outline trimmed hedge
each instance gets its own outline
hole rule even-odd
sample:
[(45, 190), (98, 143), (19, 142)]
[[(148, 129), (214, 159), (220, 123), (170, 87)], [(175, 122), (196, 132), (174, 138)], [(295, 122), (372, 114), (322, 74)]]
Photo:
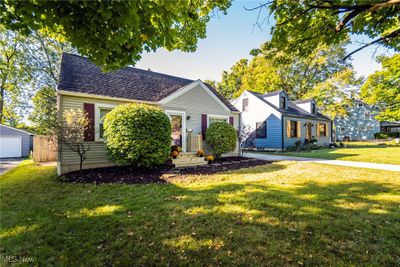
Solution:
[(104, 131), (105, 143), (108, 153), (110, 159), (118, 163), (125, 164), (129, 164), (140, 167), (151, 167), (163, 164), (168, 157), (170, 152), (171, 138), (171, 126), (168, 118), (160, 108), (142, 104), (126, 104), (124, 105), (119, 105), (107, 114), (104, 121)]
[(224, 153), (230, 152), (236, 149), (237, 136), (236, 131), (233, 126), (224, 122), (214, 122), (209, 127), (206, 132), (206, 140), (207, 144), (210, 148), (215, 157), (218, 158)]
[(399, 138), (400, 136), (400, 132), (393, 132), (385, 133), (379, 132), (381, 133), (375, 133), (374, 136), (375, 139), (382, 139), (395, 138)]

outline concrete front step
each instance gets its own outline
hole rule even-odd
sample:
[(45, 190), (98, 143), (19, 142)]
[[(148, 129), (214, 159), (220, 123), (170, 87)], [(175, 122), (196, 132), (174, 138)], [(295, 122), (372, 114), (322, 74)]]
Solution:
[(191, 166), (204, 165), (208, 163), (204, 160), (204, 157), (197, 157), (197, 155), (195, 154), (188, 154), (184, 153), (186, 154), (180, 154), (177, 158), (172, 160), (172, 163), (177, 167)]

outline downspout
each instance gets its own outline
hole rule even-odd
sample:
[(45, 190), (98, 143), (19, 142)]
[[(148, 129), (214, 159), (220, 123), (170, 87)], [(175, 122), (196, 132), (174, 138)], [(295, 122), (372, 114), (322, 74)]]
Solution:
[(284, 150), (284, 117), (282, 113), (281, 122), (281, 128), (282, 132), (281, 130), (282, 138), (282, 150)]
[(331, 138), (330, 142), (334, 142), (337, 140), (333, 140), (333, 122), (332, 119), (330, 125), (331, 123)]

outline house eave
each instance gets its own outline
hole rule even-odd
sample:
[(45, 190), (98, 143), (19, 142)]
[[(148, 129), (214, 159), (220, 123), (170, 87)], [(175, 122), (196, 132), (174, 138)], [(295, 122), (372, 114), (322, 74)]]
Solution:
[(68, 91), (64, 90), (57, 90), (57, 94), (60, 95), (68, 96), (85, 97), (89, 98), (105, 100), (120, 101), (135, 103), (142, 103), (154, 105), (161, 105), (157, 102), (156, 102), (141, 100), (130, 99), (128, 98), (114, 97), (102, 95), (85, 93)]

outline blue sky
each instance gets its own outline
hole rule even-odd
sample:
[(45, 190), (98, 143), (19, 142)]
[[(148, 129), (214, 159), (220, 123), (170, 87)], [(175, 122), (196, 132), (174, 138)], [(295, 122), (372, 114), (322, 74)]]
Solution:
[[(179, 51), (174, 51), (170, 52), (164, 49), (160, 49), (153, 53), (149, 53), (143, 54), (142, 58), (136, 65), (137, 68), (147, 69), (149, 68), (154, 71), (192, 79), (209, 79), (219, 81), (222, 71), (230, 69), (231, 66), (241, 58), (250, 58), (249, 54), (250, 50), (259, 46), (270, 38), (269, 29), (271, 25), (265, 22), (261, 31), (258, 27), (253, 29), (253, 25), (256, 21), (257, 17), (257, 11), (246, 11), (243, 7), (253, 7), (257, 5), (257, 2), (245, 1), (235, 1), (228, 11), (227, 15), (220, 14), (212, 18), (207, 27), (207, 38), (199, 40), (197, 50), (192, 53), (186, 53)], [(369, 48), (361, 51), (353, 56), (353, 64), (358, 76), (362, 75), (367, 76), (372, 73), (380, 67), (372, 58), (375, 48)], [(386, 51), (380, 48), (376, 54), (381, 54)]]

